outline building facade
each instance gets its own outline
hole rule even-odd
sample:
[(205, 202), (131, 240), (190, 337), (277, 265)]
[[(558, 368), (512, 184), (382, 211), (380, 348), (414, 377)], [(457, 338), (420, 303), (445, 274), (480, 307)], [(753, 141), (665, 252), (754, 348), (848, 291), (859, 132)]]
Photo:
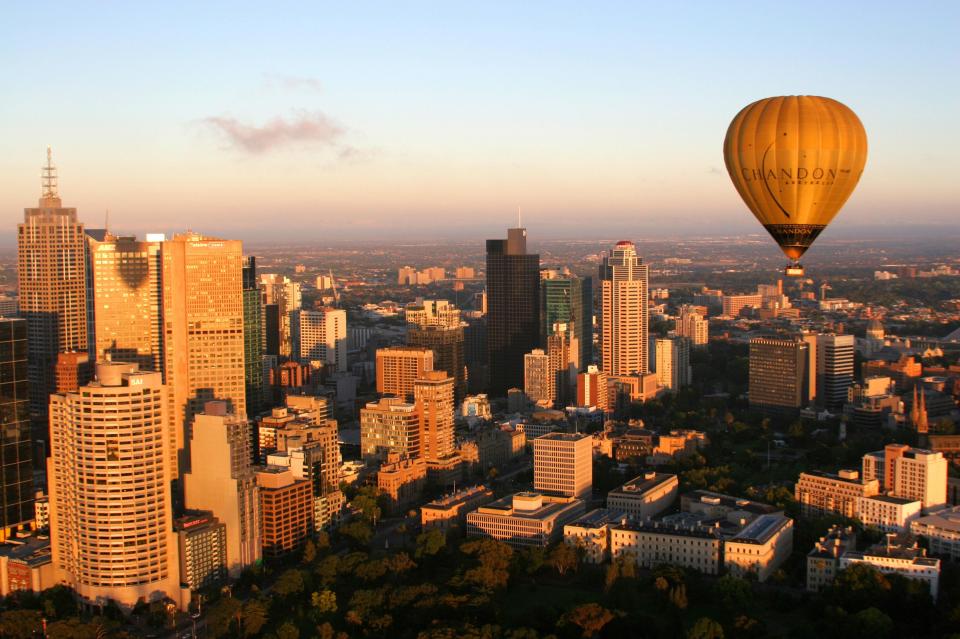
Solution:
[(378, 393), (405, 399), (409, 401), (413, 399), (415, 381), (421, 378), (425, 372), (434, 370), (434, 355), (432, 349), (419, 347), (389, 347), (376, 350), (376, 388)]
[(676, 475), (650, 471), (632, 480), (609, 492), (607, 498), (607, 508), (623, 512), (628, 516), (638, 520), (654, 517), (672, 506), (678, 496), (679, 481)]
[(347, 371), (347, 321), (346, 310), (327, 308), (320, 310), (295, 310), (290, 313), (290, 321), (293, 356), (302, 363), (315, 363), (329, 371), (342, 373)]
[(589, 498), (592, 491), (592, 438), (585, 434), (561, 433), (554, 432), (546, 434), (533, 440), (534, 466), (534, 491), (550, 495), (559, 495), (584, 499)]
[(795, 414), (808, 403), (810, 390), (809, 383), (809, 345), (800, 339), (766, 338), (755, 338), (750, 340), (749, 353), (749, 396), (751, 408), (778, 414)]
[(0, 512), (0, 542), (4, 541), (30, 526), (35, 518), (33, 474), (33, 451), (30, 425), (28, 369), (27, 320), (11, 318), (0, 318), (0, 374), (4, 382), (2, 386), (5, 391), (0, 397), (0, 472), (0, 487), (4, 495)]

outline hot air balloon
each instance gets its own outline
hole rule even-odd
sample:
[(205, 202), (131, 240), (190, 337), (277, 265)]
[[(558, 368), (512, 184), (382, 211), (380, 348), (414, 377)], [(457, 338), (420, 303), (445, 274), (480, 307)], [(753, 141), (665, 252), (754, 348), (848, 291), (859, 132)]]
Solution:
[(864, 127), (854, 112), (843, 104), (830, 98), (814, 96), (782, 96), (762, 99), (747, 106), (738, 113), (729, 126), (724, 143), (724, 158), (729, 175), (742, 199), (791, 261), (786, 270), (787, 275), (801, 276), (804, 272), (799, 259), (840, 210), (858, 183), (866, 161), (867, 143)]

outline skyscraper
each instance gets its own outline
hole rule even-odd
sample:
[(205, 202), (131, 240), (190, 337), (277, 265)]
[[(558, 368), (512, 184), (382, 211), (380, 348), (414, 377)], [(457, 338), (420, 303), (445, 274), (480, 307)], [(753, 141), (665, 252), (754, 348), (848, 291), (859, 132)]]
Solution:
[(809, 402), (809, 344), (801, 339), (793, 338), (759, 337), (750, 340), (749, 353), (749, 398), (751, 407), (766, 412), (785, 414), (795, 414)]
[(228, 413), (226, 403), (214, 401), (206, 404), (204, 412), (197, 414), (192, 425), (190, 447), (193, 459), (203, 459), (203, 464), (195, 464), (184, 475), (185, 505), (190, 509), (211, 511), (215, 517), (226, 525), (226, 566), (231, 577), (236, 578), (244, 568), (251, 566), (260, 560), (261, 554), (259, 498), (257, 492), (255, 468), (252, 463), (252, 441), (250, 424), (246, 419)]
[(263, 376), (264, 333), (262, 297), (257, 278), (255, 256), (248, 256), (243, 259), (242, 272), (243, 315), (244, 329), (244, 356), (245, 398), (248, 416), (258, 416), (262, 410), (264, 381)]
[(816, 380), (817, 388), (816, 395), (819, 403), (829, 410), (836, 411), (840, 410), (846, 402), (848, 389), (854, 380), (854, 359), (855, 339), (853, 335), (819, 334), (816, 340)]
[(588, 278), (579, 278), (575, 276), (561, 277), (553, 277), (553, 272), (549, 272), (540, 282), (541, 291), (540, 325), (542, 345), (546, 346), (548, 337), (554, 334), (556, 324), (564, 324), (577, 341), (578, 348), (577, 359), (578, 367), (582, 370), (593, 361), (593, 293), (592, 280)]
[(302, 307), (302, 294), (300, 284), (284, 276), (276, 274), (261, 274), (260, 278), (265, 304), (269, 305), (276, 304), (278, 316), (278, 354), (282, 357), (292, 357), (292, 341), (290, 325), (290, 313)]
[(370, 402), (360, 412), (360, 435), (361, 453), (364, 461), (384, 461), (389, 453), (396, 453), (402, 457), (420, 457), (420, 416), (415, 404), (405, 403), (401, 397), (386, 397), (376, 402)]
[(330, 308), (319, 310), (295, 310), (290, 313), (290, 326), (292, 343), (292, 356), (301, 363), (318, 363), (330, 372), (347, 372), (347, 316), (345, 310)]
[(95, 361), (136, 362), (142, 370), (161, 372), (163, 363), (163, 335), (160, 238), (152, 236), (146, 241), (139, 241), (132, 237), (119, 237), (105, 231), (87, 231), (89, 340)]
[(25, 208), (23, 223), (18, 225), (18, 281), (20, 314), (27, 320), (28, 370), (31, 417), (35, 442), (43, 447), (48, 440), (47, 413), (48, 396), (55, 390), (55, 369), (58, 353), (62, 351), (87, 351), (87, 323), (84, 226), (77, 219), (76, 208), (63, 208), (58, 192), (58, 176), (48, 147), (46, 165), (42, 171), (42, 194), (37, 208)]
[(81, 387), (77, 392), (50, 396), (51, 456), (47, 461), (53, 562), (59, 580), (71, 586), (80, 597), (94, 604), (110, 599), (129, 609), (140, 600), (153, 601), (166, 597), (180, 601), (177, 540), (174, 532), (170, 485), (174, 476), (169, 448), (166, 391), (159, 372), (139, 372), (135, 363), (105, 362), (97, 364), (97, 381)]
[[(244, 315), (242, 285), (242, 250), (240, 241), (215, 239), (192, 233), (175, 236), (162, 244), (165, 380), (169, 393), (172, 453), (181, 456), (185, 446), (185, 431), (196, 413), (201, 412), (206, 402), (214, 399), (228, 402), (230, 413), (246, 418)], [(175, 469), (182, 462), (174, 459)]]
[(486, 271), (488, 304), (487, 325), (488, 368), (490, 381), (488, 394), (500, 397), (505, 396), (508, 389), (523, 387), (524, 355), (539, 345), (540, 329), (540, 292), (539, 255), (527, 253), (527, 237), (525, 228), (508, 229), (508, 239), (493, 239), (486, 242)]
[(523, 390), (530, 402), (535, 404), (540, 403), (552, 408), (556, 397), (556, 371), (552, 368), (550, 356), (541, 349), (535, 349), (524, 355), (524, 381)]
[(408, 306), (405, 310), (407, 322), (407, 344), (411, 346), (432, 349), (434, 356), (434, 370), (444, 371), (454, 379), (455, 401), (459, 403), (466, 394), (467, 379), (465, 357), (465, 337), (459, 309), (445, 300), (419, 300), (416, 304)]
[(601, 285), (601, 370), (610, 377), (649, 373), (648, 338), (649, 296), (648, 268), (637, 255), (634, 244), (629, 241), (619, 241), (604, 259), (599, 270)]
[(28, 385), (27, 378), (27, 323), (24, 319), (0, 318), (0, 375), (4, 383), (0, 387), (4, 392), (0, 394), (0, 483), (3, 497), (0, 503), (0, 542), (5, 541), (28, 523), (34, 520), (33, 456), (30, 434)]

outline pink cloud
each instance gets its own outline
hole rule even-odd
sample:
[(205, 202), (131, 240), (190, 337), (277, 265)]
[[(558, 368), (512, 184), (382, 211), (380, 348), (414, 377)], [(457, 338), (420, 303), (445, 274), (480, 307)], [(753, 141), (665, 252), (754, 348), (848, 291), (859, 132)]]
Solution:
[(233, 117), (215, 116), (206, 118), (201, 121), (218, 132), (235, 148), (253, 154), (261, 154), (281, 148), (296, 145), (307, 145), (332, 147), (342, 152), (340, 142), (346, 130), (340, 125), (321, 112), (301, 112), (288, 119), (278, 116), (259, 126), (241, 122)]

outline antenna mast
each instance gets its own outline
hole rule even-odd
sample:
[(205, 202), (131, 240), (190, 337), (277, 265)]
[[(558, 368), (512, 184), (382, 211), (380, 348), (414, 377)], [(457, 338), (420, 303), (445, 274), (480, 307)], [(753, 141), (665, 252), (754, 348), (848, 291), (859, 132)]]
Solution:
[(47, 164), (42, 169), (42, 198), (58, 198), (58, 181), (56, 168), (52, 163), (52, 151), (49, 145), (47, 147)]

